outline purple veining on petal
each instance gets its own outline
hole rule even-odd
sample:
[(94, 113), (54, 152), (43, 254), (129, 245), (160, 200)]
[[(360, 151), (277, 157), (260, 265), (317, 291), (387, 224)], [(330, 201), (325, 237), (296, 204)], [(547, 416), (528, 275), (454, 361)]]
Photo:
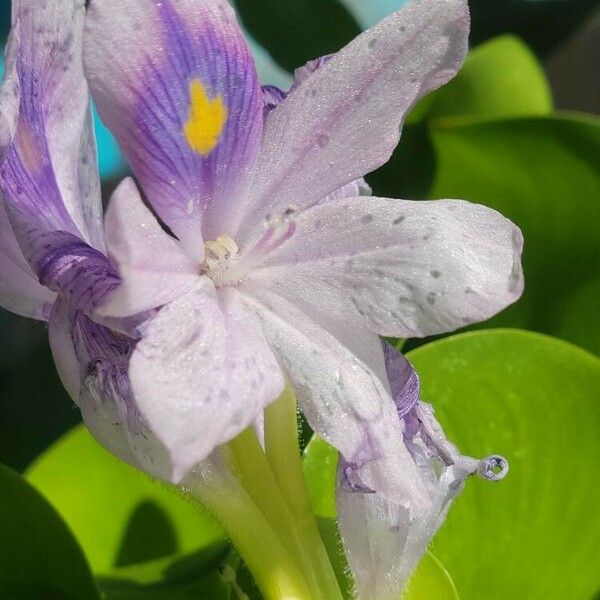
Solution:
[(33, 219), (51, 229), (61, 229), (75, 234), (79, 233), (64, 205), (52, 167), (46, 135), (45, 114), (43, 99), (40, 95), (40, 82), (37, 74), (27, 67), (23, 59), (19, 57), (17, 64), (20, 86), (20, 110), (15, 139), (7, 154), (0, 170), (0, 182), (7, 204), (15, 207), (25, 216)]
[(119, 278), (115, 269), (106, 256), (93, 248), (71, 233), (64, 231), (48, 231), (42, 227), (13, 209), (10, 213), (14, 229), (23, 246), (25, 258), (38, 277), (41, 284), (58, 293), (67, 296), (71, 304), (86, 312), (90, 312), (101, 303), (108, 294), (118, 286)]
[(397, 408), (399, 416), (402, 420), (412, 410), (419, 400), (420, 386), (418, 375), (406, 358), (391, 345), (387, 342), (383, 342), (384, 358), (385, 358), (387, 374), (393, 398)]
[[(205, 212), (215, 204), (232, 200), (234, 190), (254, 161), (259, 148), (262, 128), (262, 106), (260, 89), (252, 58), (242, 36), (230, 35), (234, 25), (224, 13), (215, 18), (215, 9), (206, 9), (206, 16), (200, 31), (190, 29), (170, 0), (165, 0), (156, 6), (162, 28), (164, 55), (146, 55), (140, 69), (140, 81), (130, 81), (135, 107), (126, 131), (116, 131), (135, 172), (151, 202), (163, 220), (179, 235), (182, 222), (199, 224)], [(215, 148), (206, 155), (201, 154), (191, 148), (184, 134), (184, 127), (189, 118), (190, 106), (190, 85), (196, 81), (202, 85), (211, 101), (219, 97), (227, 110), (227, 119)]]

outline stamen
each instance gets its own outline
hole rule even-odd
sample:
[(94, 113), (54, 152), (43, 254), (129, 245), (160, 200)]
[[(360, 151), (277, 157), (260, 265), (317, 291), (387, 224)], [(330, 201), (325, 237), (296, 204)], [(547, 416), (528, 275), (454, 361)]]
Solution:
[(496, 482), (502, 480), (509, 473), (509, 463), (504, 457), (497, 455), (493, 455), (484, 459), (480, 462), (477, 474), (481, 477), (487, 480)]

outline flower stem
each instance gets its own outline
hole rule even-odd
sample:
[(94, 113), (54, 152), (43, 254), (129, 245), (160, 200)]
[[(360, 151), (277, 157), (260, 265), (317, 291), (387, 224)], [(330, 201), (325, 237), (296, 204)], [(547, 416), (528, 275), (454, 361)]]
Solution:
[(208, 472), (198, 473), (184, 484), (183, 490), (201, 502), (215, 517), (222, 525), (253, 575), (257, 584), (266, 600), (317, 600), (309, 588), (295, 561), (283, 544), (275, 531), (237, 479), (224, 468), (210, 466)]
[(317, 599), (321, 592), (311, 558), (312, 548), (307, 548), (306, 542), (303, 538), (303, 533), (282, 494), (278, 484), (255, 433), (252, 428), (248, 428), (227, 445), (232, 455), (238, 475), (243, 486), (274, 529), (287, 546), (300, 567), (309, 586)]
[(311, 550), (310, 556), (319, 586), (324, 597), (333, 600), (342, 600), (343, 597), (331, 563), (321, 538), (317, 522), (313, 510), (303, 471), (298, 436), (297, 407), (296, 399), (289, 385), (280, 398), (266, 409), (265, 416), (265, 453), (280, 490), (295, 519), (295, 525), (302, 532), (305, 543)]

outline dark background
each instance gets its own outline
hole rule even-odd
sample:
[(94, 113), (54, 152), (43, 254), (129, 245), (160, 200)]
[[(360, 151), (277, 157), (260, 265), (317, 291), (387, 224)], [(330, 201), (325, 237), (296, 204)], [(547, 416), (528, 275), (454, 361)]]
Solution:
[[(557, 109), (600, 113), (600, 7), (594, 0), (471, 0), (473, 22), (472, 41), (475, 45), (499, 34), (511, 32), (520, 36), (534, 49), (546, 67), (551, 82)], [(80, 419), (78, 411), (62, 388), (55, 371), (48, 346), (46, 325), (12, 315), (0, 308), (0, 461), (19, 470), (24, 469), (36, 455)], [(358, 26), (347, 11), (333, 0), (238, 0), (238, 8), (247, 27), (271, 52), (281, 65), (291, 67), (323, 53), (336, 50), (358, 31)], [(0, 47), (4, 43), (10, 23), (10, 0), (0, 0)], [(331, 18), (314, 19), (314, 14), (329, 10)], [(115, 182), (106, 181), (105, 190), (113, 189)]]

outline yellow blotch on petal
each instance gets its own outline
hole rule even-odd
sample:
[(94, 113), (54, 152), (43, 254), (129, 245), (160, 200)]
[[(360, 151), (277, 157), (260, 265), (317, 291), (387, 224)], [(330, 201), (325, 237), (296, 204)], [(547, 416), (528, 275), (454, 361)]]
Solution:
[(190, 103), (188, 120), (184, 126), (184, 133), (189, 146), (196, 152), (204, 156), (209, 155), (216, 147), (226, 124), (228, 112), (220, 96), (210, 99), (203, 84), (198, 80), (192, 80), (190, 84)]

